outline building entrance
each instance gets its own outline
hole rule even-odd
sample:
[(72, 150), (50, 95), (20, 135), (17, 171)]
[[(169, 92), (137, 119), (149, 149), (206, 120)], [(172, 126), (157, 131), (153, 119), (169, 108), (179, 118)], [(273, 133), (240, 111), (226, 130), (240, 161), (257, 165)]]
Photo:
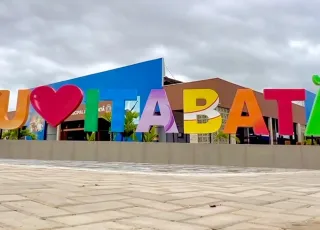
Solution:
[[(87, 134), (84, 130), (84, 120), (78, 120), (74, 121), (67, 121), (62, 123), (61, 126), (61, 131), (60, 140), (64, 140), (83, 141), (87, 141)], [(110, 123), (105, 120), (106, 119), (99, 118), (98, 123), (98, 132), (96, 132), (95, 136), (95, 140), (98, 141), (110, 141), (110, 132), (109, 134)], [(89, 135), (92, 133), (88, 133)]]

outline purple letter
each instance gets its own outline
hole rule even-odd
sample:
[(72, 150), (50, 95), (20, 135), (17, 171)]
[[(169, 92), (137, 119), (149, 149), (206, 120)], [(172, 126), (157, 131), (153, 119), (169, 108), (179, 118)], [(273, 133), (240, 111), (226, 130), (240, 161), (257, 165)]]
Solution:
[[(166, 133), (178, 133), (178, 131), (174, 117), (164, 89), (153, 89), (150, 93), (146, 104), (137, 128), (136, 132), (150, 132), (150, 126), (163, 126)], [(161, 115), (155, 115), (155, 110), (158, 103)]]

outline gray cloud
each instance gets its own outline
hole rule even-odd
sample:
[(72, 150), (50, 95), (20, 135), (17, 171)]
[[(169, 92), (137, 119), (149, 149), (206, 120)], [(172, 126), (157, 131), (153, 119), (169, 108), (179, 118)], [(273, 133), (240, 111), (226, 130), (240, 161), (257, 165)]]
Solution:
[(167, 66), (175, 78), (194, 80), (209, 78), (218, 76), (230, 81), (260, 90), (266, 87), (302, 87), (312, 90), (317, 89), (312, 85), (311, 76), (319, 72), (318, 61), (320, 54), (320, 33), (318, 29), (320, 1), (309, 0), (308, 4), (301, 0), (268, 0), (177, 0), (173, 1), (127, 0), (70, 0), (66, 1), (32, 0), (25, 1), (15, 0), (1, 0), (0, 5), (0, 23), (1, 27), (0, 46), (0, 66), (1, 70), (0, 87), (15, 91), (19, 88), (36, 86), (83, 75), (158, 57), (164, 57)]

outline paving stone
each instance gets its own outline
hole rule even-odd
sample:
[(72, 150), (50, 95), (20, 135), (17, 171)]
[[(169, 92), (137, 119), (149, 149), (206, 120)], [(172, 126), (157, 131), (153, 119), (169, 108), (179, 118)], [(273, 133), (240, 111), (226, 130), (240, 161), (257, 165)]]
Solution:
[(154, 218), (166, 220), (173, 221), (180, 221), (182, 220), (194, 218), (193, 216), (180, 213), (176, 212), (171, 212), (162, 211), (158, 212), (153, 212), (147, 215)]
[(312, 220), (305, 223), (300, 223), (292, 224), (294, 225), (287, 230), (319, 230), (320, 228), (320, 222), (315, 220)]
[(133, 230), (133, 228), (132, 227), (127, 225), (121, 224), (114, 222), (105, 222), (101, 223), (91, 224), (79, 226), (73, 227), (60, 228), (56, 230), (108, 230), (106, 229), (115, 230)]
[(314, 188), (310, 187), (312, 188), (307, 188), (297, 189), (296, 192), (311, 193), (316, 193), (316, 192), (320, 193), (320, 188), (318, 187)]
[(236, 211), (238, 209), (234, 208), (225, 206), (221, 206), (211, 207), (209, 205), (207, 206), (199, 207), (184, 209), (176, 212), (183, 213), (188, 215), (197, 216), (205, 216), (218, 214), (230, 212)]
[(246, 204), (234, 202), (223, 202), (219, 205), (226, 206), (237, 208), (252, 210), (266, 212), (279, 213), (284, 211), (284, 209), (280, 209), (268, 207), (256, 205)]
[[(60, 206), (65, 205), (76, 204), (80, 203), (78, 201), (72, 200), (68, 198), (61, 195), (52, 194), (50, 193), (45, 193), (41, 192), (43, 193), (33, 193), (23, 194), (24, 196), (37, 202), (55, 206)], [(48, 198), (49, 196), (49, 200)]]
[(311, 206), (320, 206), (320, 199), (313, 199), (315, 198), (308, 200), (304, 199), (300, 199), (294, 198), (295, 199), (291, 199), (287, 200), (292, 202), (305, 204)]
[(315, 193), (308, 196), (311, 197), (320, 198), (320, 191), (319, 193)]
[(85, 195), (85, 194), (80, 193), (79, 191), (77, 192), (67, 191), (62, 189), (52, 188), (42, 188), (40, 189), (36, 189), (30, 190), (26, 193), (21, 193), (24, 195), (30, 193), (36, 193), (52, 195), (56, 195), (56, 196), (69, 198), (69, 197)]
[[(129, 191), (126, 189), (113, 189), (107, 190), (102, 189), (98, 190), (88, 190), (82, 191), (83, 195), (102, 195), (115, 194), (119, 194), (126, 193)], [(79, 196), (79, 194), (75, 194), (77, 195), (72, 195), (75, 196)]]
[(10, 209), (1, 205), (0, 206), (0, 212), (5, 211), (9, 211)]
[(307, 216), (310, 216), (315, 217), (320, 216), (320, 205), (319, 207), (313, 206), (309, 206), (311, 207), (302, 208), (290, 211), (290, 213), (295, 214)]
[(24, 212), (36, 215), (40, 217), (47, 217), (54, 216), (65, 215), (69, 214), (69, 212), (56, 208), (45, 205), (32, 201), (18, 201), (16, 202), (10, 202), (2, 203), (5, 205), (18, 210), (24, 211)]
[(112, 194), (107, 194), (109, 195), (92, 196), (86, 196), (76, 197), (72, 197), (73, 200), (84, 203), (92, 203), (97, 202), (110, 201), (121, 200), (130, 198), (130, 197), (122, 195)]
[(87, 204), (82, 204), (78, 205), (68, 206), (61, 207), (61, 209), (69, 211), (69, 212), (77, 214), (82, 213), (94, 212), (107, 210), (122, 209), (120, 208), (130, 207), (131, 205), (129, 204), (117, 201), (110, 201), (106, 202), (103, 202)]
[(192, 197), (194, 198), (178, 199), (180, 200), (169, 201), (169, 203), (176, 204), (182, 206), (192, 206), (210, 204), (216, 204), (220, 201), (218, 200), (213, 198), (203, 197)]
[(221, 229), (224, 230), (283, 230), (282, 228), (274, 227), (270, 226), (260, 225), (248, 223), (240, 223), (242, 224), (238, 224), (228, 227)]
[(222, 200), (223, 201), (233, 201), (239, 203), (249, 204), (256, 205), (263, 205), (268, 203), (267, 201), (259, 200), (255, 199), (255, 197), (250, 199), (242, 197), (238, 197), (237, 195), (233, 194), (229, 195), (215, 194), (211, 194), (206, 196), (211, 197)]
[(308, 205), (306, 204), (299, 203), (288, 201), (282, 201), (274, 203), (270, 204), (264, 206), (266, 207), (270, 207), (275, 208), (288, 210), (297, 209)]
[(249, 222), (256, 224), (284, 228), (288, 228), (292, 226), (292, 223), (298, 223), (310, 220), (310, 217), (297, 215), (288, 214), (274, 213), (266, 212), (262, 212), (250, 210), (240, 210), (232, 213), (234, 213), (234, 214), (253, 217), (256, 218), (252, 220)]
[(171, 193), (170, 196), (172, 196), (182, 198), (188, 198), (192, 197), (205, 196), (210, 194), (214, 194), (213, 193), (212, 191), (200, 191), (202, 192), (196, 191), (198, 192), (187, 192), (175, 193)]
[(270, 192), (259, 190), (247, 190), (249, 191), (245, 191), (238, 193), (236, 193), (237, 196), (242, 197), (252, 197), (259, 196), (263, 195), (270, 194)]
[[(24, 197), (29, 200), (4, 200), (0, 205), (0, 226), (7, 230), (30, 229), (37, 229), (34, 225), (39, 219), (42, 224), (39, 228), (44, 229), (118, 229), (169, 229), (219, 229), (224, 228), (239, 229), (264, 226), (271, 230), (285, 227), (289, 230), (293, 230), (297, 227), (312, 227), (303, 230), (311, 230), (315, 225), (314, 221), (319, 218), (320, 197), (317, 197), (320, 181), (320, 171), (290, 172), (273, 174), (279, 169), (262, 169), (261, 172), (271, 172), (267, 174), (259, 174), (259, 169), (251, 169), (220, 167), (215, 166), (210, 169), (200, 166), (181, 166), (171, 165), (157, 166), (117, 163), (106, 163), (49, 161), (39, 168), (26, 166), (4, 165), (0, 161), (0, 195), (11, 195)], [(148, 172), (157, 169), (161, 170), (165, 169), (181, 175), (166, 174), (156, 175)], [(148, 169), (144, 174), (124, 173), (129, 168), (138, 171)], [(93, 168), (97, 171), (79, 170), (70, 167)], [(109, 166), (123, 173), (107, 172)], [(66, 165), (70, 169), (54, 168), (54, 166)], [(201, 170), (206, 170), (212, 174), (204, 176)], [(216, 207), (209, 207), (213, 200), (217, 201)], [(29, 218), (33, 218), (29, 222), (23, 223)], [(238, 174), (247, 171), (251, 174)], [(220, 175), (221, 171), (229, 175)], [(2, 217), (1, 213), (9, 213)], [(11, 223), (12, 229), (7, 225)], [(23, 216), (15, 216), (16, 213)], [(55, 213), (61, 211), (65, 213)], [(21, 163), (26, 162), (17, 160)]]
[(61, 227), (64, 225), (47, 220), (43, 220), (39, 218), (32, 216), (27, 215), (19, 212), (14, 211), (10, 211), (8, 212), (1, 212), (0, 217), (0, 224), (4, 224), (16, 229), (32, 230), (43, 229), (48, 229), (56, 227)]
[(18, 195), (0, 195), (0, 202), (13, 201), (25, 200), (28, 198)]
[(157, 229), (164, 230), (175, 230), (179, 229), (188, 230), (209, 230), (211, 229), (207, 227), (203, 227), (191, 224), (178, 222), (175, 222), (148, 217), (133, 217), (135, 218), (131, 218), (117, 221), (117, 222), (126, 224), (131, 226), (144, 227), (156, 227)]
[(106, 211), (102, 212), (99, 212), (83, 214), (74, 215), (51, 218), (49, 219), (51, 220), (62, 223), (68, 225), (79, 225), (105, 221), (114, 220), (122, 218), (126, 218), (134, 216), (132, 215), (127, 213), (116, 211)]
[(135, 198), (131, 198), (133, 199), (123, 200), (122, 201), (127, 203), (133, 205), (143, 206), (152, 208), (164, 211), (172, 211), (177, 210), (182, 208), (182, 206), (179, 206), (174, 204), (164, 203), (156, 201), (147, 200), (145, 199)]
[(297, 221), (305, 221), (309, 219), (310, 219), (310, 217), (291, 214), (274, 213), (270, 212), (264, 212), (252, 210), (246, 210), (242, 209), (244, 210), (239, 210), (232, 213), (234, 214), (247, 216), (251, 216), (257, 218), (262, 218), (264, 217), (270, 219), (281, 219), (285, 221), (291, 222), (296, 220)]
[(267, 195), (257, 196), (253, 198), (256, 200), (258, 200), (265, 201), (269, 203), (277, 202), (282, 201), (288, 200), (288, 198), (287, 197), (279, 196), (272, 194), (271, 195)]
[(134, 197), (146, 199), (151, 200), (162, 201), (168, 201), (177, 199), (177, 197), (169, 195), (163, 195), (155, 194), (144, 192), (132, 192), (128, 193), (124, 193), (123, 195)]
[(121, 211), (131, 213), (137, 215), (146, 215), (151, 214), (157, 212), (158, 212), (160, 211), (155, 209), (143, 207), (132, 207), (130, 208), (121, 209), (118, 211)]
[(248, 216), (243, 216), (232, 214), (217, 214), (219, 215), (208, 216), (201, 218), (193, 219), (185, 221), (185, 222), (194, 224), (198, 225), (202, 225), (210, 227), (212, 229), (217, 229), (225, 227), (239, 223), (243, 222), (248, 221), (255, 218)]
[[(263, 217), (261, 218), (255, 219), (251, 221), (251, 223), (256, 224), (262, 225), (264, 226), (277, 227), (282, 229), (280, 230), (293, 230), (293, 224), (296, 223), (297, 220), (290, 221), (279, 218), (271, 218)], [(305, 229), (308, 230), (310, 229)], [(319, 229), (314, 229), (317, 230)]]

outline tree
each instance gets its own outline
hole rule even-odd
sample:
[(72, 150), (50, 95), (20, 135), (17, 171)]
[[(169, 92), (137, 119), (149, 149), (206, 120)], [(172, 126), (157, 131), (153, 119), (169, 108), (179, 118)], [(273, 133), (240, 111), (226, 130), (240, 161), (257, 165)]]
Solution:
[(153, 142), (154, 140), (158, 135), (156, 131), (156, 129), (154, 125), (150, 130), (149, 133), (144, 133), (143, 136), (143, 141), (146, 142)]
[[(8, 130), (4, 132), (3, 131), (2, 138), (5, 138), (9, 140), (18, 140), (18, 129), (13, 129), (15, 130)], [(20, 130), (20, 137), (29, 137), (33, 140), (36, 140), (37, 138), (36, 134), (35, 134), (28, 129), (23, 129), (25, 130)]]
[[(122, 137), (122, 141), (127, 141), (129, 137), (130, 138), (135, 141), (137, 140), (135, 132), (137, 127), (137, 124), (135, 124), (134, 120), (139, 117), (139, 113), (133, 111), (127, 110), (125, 114), (124, 130), (125, 131), (121, 133)], [(158, 135), (156, 131), (156, 128), (153, 126), (148, 133), (144, 133), (143, 136), (143, 141), (146, 142), (153, 142), (153, 141)], [(100, 117), (104, 119), (107, 121), (111, 124), (112, 116), (111, 112), (107, 112)], [(114, 135), (111, 131), (111, 127), (109, 130), (110, 134), (110, 139), (114, 141)]]
[[(216, 138), (218, 142), (219, 145), (220, 143), (220, 141), (229, 139), (229, 134), (226, 134), (221, 131), (218, 131), (216, 134)], [(235, 139), (237, 144), (241, 142), (240, 141), (238, 137), (232, 135), (232, 136), (230, 137)]]
[(86, 136), (87, 141), (95, 141), (96, 137), (95, 132), (92, 132), (90, 136), (88, 132)]
[[(139, 113), (130, 110), (126, 110), (125, 115), (124, 130), (125, 131), (121, 133), (122, 139), (122, 141), (127, 140), (129, 139), (127, 138), (132, 138), (132, 140), (136, 140), (135, 132), (137, 127), (137, 124), (133, 123), (136, 118), (139, 118)], [(100, 117), (102, 118), (109, 122), (111, 124), (112, 117), (112, 113), (110, 112), (108, 112), (104, 114)], [(111, 138), (109, 139), (114, 140), (114, 136), (112, 132), (111, 131), (111, 127), (109, 130), (111, 137)]]

